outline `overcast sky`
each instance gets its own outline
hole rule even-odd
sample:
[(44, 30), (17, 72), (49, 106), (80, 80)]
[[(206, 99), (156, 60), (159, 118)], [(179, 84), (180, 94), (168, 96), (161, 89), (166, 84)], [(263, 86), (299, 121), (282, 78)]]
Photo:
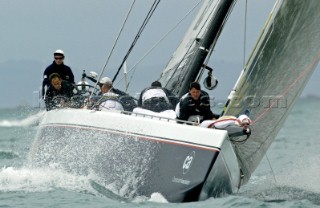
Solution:
[[(1, 99), (0, 107), (7, 107), (25, 104), (32, 104), (32, 92), (39, 89), (42, 81), (42, 75), (45, 67), (53, 62), (53, 52), (57, 49), (63, 49), (66, 55), (65, 64), (69, 65), (73, 70), (76, 80), (80, 80), (82, 70), (101, 72), (106, 62), (114, 42), (132, 2), (128, 0), (57, 0), (53, 1), (33, 0), (0, 0), (0, 69), (2, 80), (0, 89)], [(242, 68), (243, 63), (244, 39), (244, 16), (246, 1), (247, 5), (246, 57), (248, 57), (273, 6), (276, 0), (238, 0), (213, 54), (210, 64), (220, 82), (218, 88), (210, 93), (220, 99), (224, 98), (230, 91)], [(130, 56), (127, 64), (129, 69), (161, 38), (201, 0), (162, 0)], [(139, 92), (160, 76), (161, 71), (166, 65), (199, 7), (199, 5), (185, 20), (138, 65), (132, 80), (130, 92)], [(153, 2), (152, 0), (137, 0), (133, 8), (132, 13), (107, 66), (103, 76), (113, 77), (117, 68), (120, 64), (142, 22)], [(317, 69), (303, 94), (314, 94), (319, 95), (319, 83), (315, 77), (320, 77)], [(123, 83), (118, 83), (117, 88), (123, 89)]]

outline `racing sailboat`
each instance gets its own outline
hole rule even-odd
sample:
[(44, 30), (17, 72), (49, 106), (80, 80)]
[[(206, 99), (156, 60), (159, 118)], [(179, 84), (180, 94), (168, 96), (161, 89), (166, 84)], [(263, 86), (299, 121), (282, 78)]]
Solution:
[[(248, 135), (234, 134), (226, 129), (202, 128), (197, 123), (179, 124), (176, 120), (157, 116), (115, 111), (99, 111), (87, 109), (61, 108), (46, 112), (40, 124), (28, 158), (28, 164), (32, 167), (45, 167), (60, 168), (75, 174), (92, 176), (93, 182), (114, 192), (122, 197), (131, 198), (138, 196), (150, 197), (154, 193), (159, 193), (170, 202), (184, 202), (201, 200), (233, 193), (246, 183), (268, 149), (307, 82), (320, 58), (319, 25), (319, 16), (320, 2), (316, 0), (303, 1), (293, 0), (279, 0), (274, 7), (252, 54), (228, 98), (223, 115), (238, 115), (248, 111), (252, 120), (252, 133), (248, 139)], [(233, 0), (204, 0), (198, 14), (180, 45), (163, 71), (159, 79), (164, 86), (180, 97), (187, 92), (189, 83), (194, 80), (198, 80), (202, 70), (206, 70), (205, 64), (208, 60), (226, 21), (235, 3)]]

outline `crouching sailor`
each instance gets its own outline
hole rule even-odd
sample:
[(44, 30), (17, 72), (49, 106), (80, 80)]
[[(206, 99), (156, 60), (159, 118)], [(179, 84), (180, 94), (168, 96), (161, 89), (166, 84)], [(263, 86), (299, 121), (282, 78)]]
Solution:
[(137, 107), (136, 99), (133, 97), (122, 91), (118, 89), (114, 88), (112, 80), (108, 77), (104, 77), (99, 81), (99, 85), (101, 90), (101, 94), (109, 93), (108, 94), (110, 95), (104, 95), (105, 98), (109, 96), (110, 97), (114, 97), (114, 96), (118, 97), (115, 99), (120, 103), (122, 104), (124, 110), (127, 111), (132, 112), (135, 107)]
[(113, 110), (124, 111), (124, 108), (122, 104), (119, 99), (120, 95), (113, 92), (112, 89), (112, 83), (111, 81), (103, 84), (101, 88), (102, 97), (99, 98), (99, 101), (98, 110), (102, 111), (107, 110)]
[(49, 77), (50, 85), (45, 95), (45, 102), (47, 111), (48, 111), (55, 108), (66, 107), (70, 107), (72, 106), (71, 99), (77, 92), (77, 91), (73, 84), (67, 81), (61, 79), (60, 75), (57, 73), (52, 73)]
[(176, 117), (173, 106), (170, 101), (174, 102), (174, 100), (172, 96), (170, 100), (168, 96), (170, 92), (166, 89), (161, 87), (161, 83), (157, 81), (156, 81), (152, 83), (150, 87), (145, 88), (141, 93), (138, 102), (138, 107), (133, 110), (133, 112), (137, 113), (141, 113), (145, 114), (152, 115), (174, 119)]

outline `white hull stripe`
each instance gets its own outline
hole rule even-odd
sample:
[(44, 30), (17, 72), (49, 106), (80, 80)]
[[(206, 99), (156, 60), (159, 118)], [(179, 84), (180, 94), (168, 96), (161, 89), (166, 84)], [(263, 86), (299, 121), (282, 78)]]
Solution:
[(146, 135), (135, 133), (129, 133), (125, 131), (107, 129), (105, 128), (101, 128), (89, 126), (72, 125), (68, 124), (47, 124), (46, 125), (42, 125), (39, 127), (54, 127), (73, 128), (82, 129), (95, 130), (117, 134), (121, 134), (126, 135), (138, 137), (140, 139), (158, 142), (183, 146), (186, 146), (199, 149), (207, 150), (216, 152), (220, 152), (220, 148), (206, 145), (200, 145), (195, 143), (189, 142), (184, 142), (176, 140), (174, 140), (166, 138), (157, 137)]

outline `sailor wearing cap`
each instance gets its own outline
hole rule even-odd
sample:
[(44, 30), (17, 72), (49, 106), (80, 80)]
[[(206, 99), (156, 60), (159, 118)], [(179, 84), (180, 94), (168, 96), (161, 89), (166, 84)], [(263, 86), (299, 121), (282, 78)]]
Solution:
[(70, 67), (64, 64), (64, 60), (65, 56), (63, 51), (60, 49), (59, 49), (54, 52), (54, 59), (53, 63), (46, 68), (43, 74), (42, 92), (42, 96), (46, 95), (45, 94), (45, 88), (50, 86), (49, 77), (50, 75), (54, 73), (58, 73), (60, 76), (62, 80), (64, 80), (74, 83), (74, 76), (72, 71)]
[(100, 79), (99, 83), (101, 91), (102, 96), (101, 100), (103, 101), (99, 106), (99, 110), (120, 110), (131, 111), (136, 107), (136, 103), (133, 97), (122, 91), (113, 87), (113, 83), (111, 79), (108, 77), (104, 77)]
[(113, 87), (113, 83), (111, 79), (108, 77), (104, 77), (100, 79), (99, 84), (101, 91), (102, 94), (110, 91), (111, 92), (112, 92), (119, 95), (127, 95), (126, 93), (120, 90), (116, 89)]

